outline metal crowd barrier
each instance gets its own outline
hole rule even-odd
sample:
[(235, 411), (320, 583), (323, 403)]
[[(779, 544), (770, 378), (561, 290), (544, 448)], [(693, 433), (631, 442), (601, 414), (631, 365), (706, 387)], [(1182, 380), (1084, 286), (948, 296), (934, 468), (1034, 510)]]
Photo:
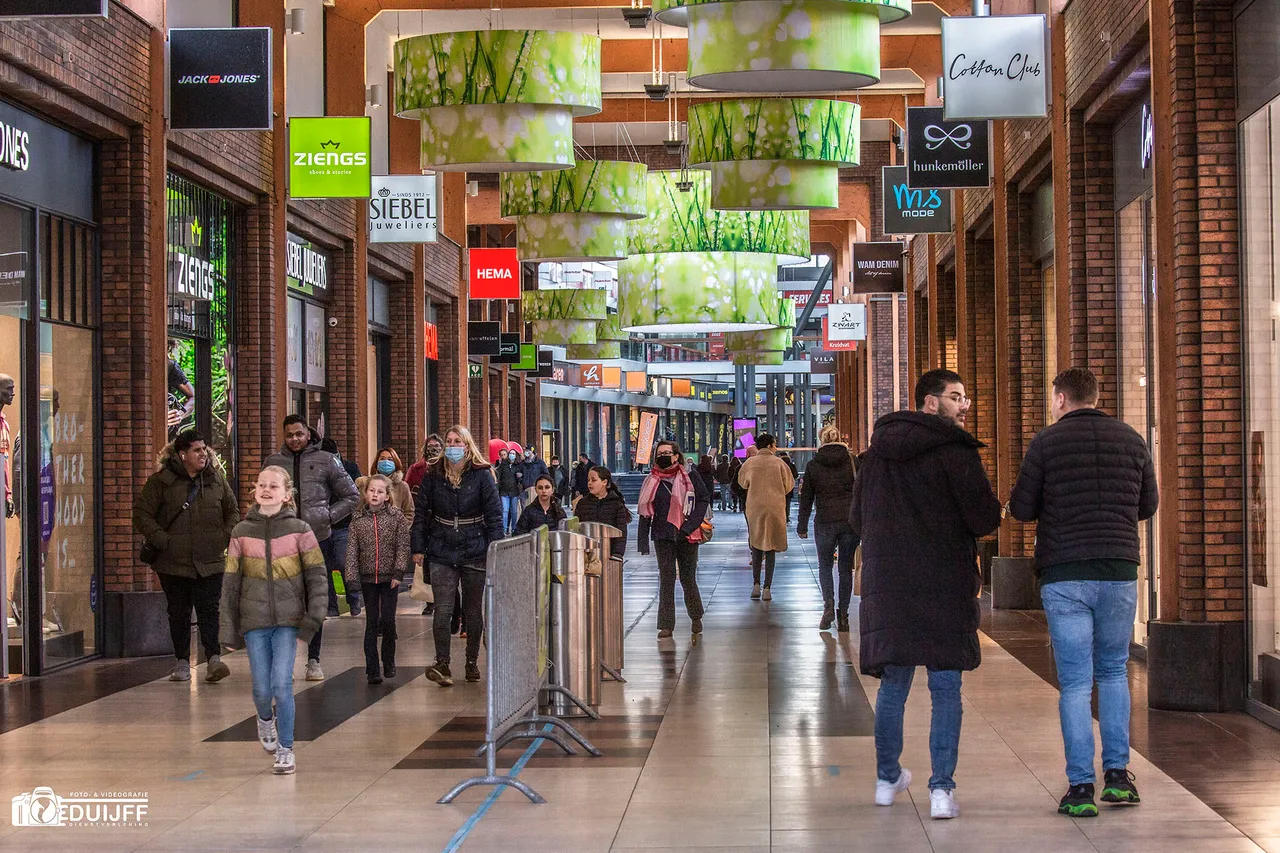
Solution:
[(599, 658), (602, 675), (622, 684), (626, 682), (621, 673), (624, 663), (623, 649), (625, 632), (623, 621), (623, 560), (612, 557), (612, 541), (625, 536), (625, 532), (615, 527), (598, 522), (585, 522), (580, 525), (581, 532), (598, 541), (602, 560), (599, 599), (592, 602), (594, 607), (592, 621), (599, 639)]
[(502, 747), (516, 739), (545, 738), (572, 756), (575, 752), (556, 730), (542, 730), (544, 723), (559, 728), (594, 757), (602, 754), (576, 730), (558, 717), (538, 713), (539, 694), (543, 689), (563, 697), (599, 717), (568, 689), (549, 684), (548, 653), (551, 606), (551, 562), (547, 527), (531, 533), (490, 543), (486, 561), (485, 602), (486, 671), (486, 719), (485, 742), (476, 753), (486, 756), (486, 775), (464, 779), (437, 802), (447, 805), (466, 789), (480, 785), (506, 785), (519, 791), (535, 803), (545, 803), (545, 799), (525, 783), (508, 774), (498, 775), (497, 756)]

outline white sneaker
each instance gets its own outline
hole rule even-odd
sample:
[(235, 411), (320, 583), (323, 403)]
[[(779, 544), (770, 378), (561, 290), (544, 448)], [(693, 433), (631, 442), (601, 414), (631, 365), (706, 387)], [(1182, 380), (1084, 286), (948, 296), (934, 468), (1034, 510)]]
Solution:
[(308, 659), (305, 669), (305, 681), (321, 681), (325, 679), (325, 676), (319, 660), (313, 659)]
[(761, 594), (761, 586), (757, 583), (753, 585), (750, 598), (757, 601), (760, 598)]
[(761, 596), (762, 600), (767, 601), (771, 600), (772, 597), (770, 587), (763, 587)]
[(296, 770), (296, 762), (293, 748), (280, 746), (275, 753), (275, 761), (273, 767), (273, 773), (276, 775), (286, 775), (293, 774)]
[(907, 768), (901, 768), (898, 780), (891, 782), (877, 779), (876, 784), (874, 801), (877, 806), (892, 806), (897, 794), (906, 790), (913, 779), (911, 773)]
[(257, 727), (259, 740), (262, 747), (267, 753), (276, 753), (278, 749), (278, 737), (276, 721), (274, 715), (269, 719), (257, 718)]
[(190, 661), (178, 661), (175, 666), (169, 677), (169, 681), (180, 682), (189, 682), (191, 679)]
[(960, 810), (954, 799), (953, 792), (949, 790), (935, 789), (930, 791), (931, 818), (936, 820), (943, 819), (951, 819), (959, 816)]

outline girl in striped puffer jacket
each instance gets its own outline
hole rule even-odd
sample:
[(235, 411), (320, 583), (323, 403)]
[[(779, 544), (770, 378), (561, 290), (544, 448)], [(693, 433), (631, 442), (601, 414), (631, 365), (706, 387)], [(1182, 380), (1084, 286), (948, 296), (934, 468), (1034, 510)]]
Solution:
[(286, 469), (269, 465), (260, 473), (255, 489), (256, 504), (235, 528), (228, 548), (221, 606), (221, 643), (232, 648), (243, 642), (249, 657), (260, 742), (265, 751), (275, 754), (274, 773), (282, 775), (295, 773), (293, 672), (298, 640), (308, 641), (323, 622), (327, 611), (328, 591), (325, 562), (317, 540), (309, 525), (296, 516), (292, 503), (293, 485)]

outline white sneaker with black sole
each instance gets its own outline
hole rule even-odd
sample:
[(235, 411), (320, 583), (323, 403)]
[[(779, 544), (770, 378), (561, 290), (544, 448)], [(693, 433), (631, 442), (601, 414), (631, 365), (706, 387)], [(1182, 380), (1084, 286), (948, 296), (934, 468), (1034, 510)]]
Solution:
[(296, 770), (296, 762), (293, 748), (281, 746), (275, 751), (275, 761), (273, 767), (273, 773), (276, 775), (288, 775), (293, 774)]
[(257, 718), (257, 727), (259, 740), (262, 747), (267, 753), (275, 754), (278, 750), (278, 735), (276, 721), (274, 715), (268, 719)]
[(960, 809), (954, 798), (952, 790), (935, 789), (930, 791), (930, 800), (931, 818), (935, 820), (957, 818), (960, 814)]
[(900, 773), (897, 780), (892, 782), (877, 779), (876, 783), (874, 801), (877, 806), (892, 806), (895, 800), (896, 795), (906, 790), (912, 781), (912, 774), (905, 768), (901, 768)]
[(191, 679), (191, 670), (189, 661), (178, 661), (175, 666), (169, 677), (169, 681), (180, 682), (189, 682)]

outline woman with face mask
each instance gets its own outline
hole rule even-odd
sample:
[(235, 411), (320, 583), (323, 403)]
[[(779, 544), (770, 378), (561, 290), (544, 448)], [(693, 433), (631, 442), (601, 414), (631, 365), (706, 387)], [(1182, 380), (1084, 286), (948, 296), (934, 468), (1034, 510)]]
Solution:
[(503, 538), (502, 506), (491, 467), (464, 426), (452, 426), (445, 435), (443, 458), (429, 468), (415, 497), (416, 511), (411, 537), (415, 562), (426, 562), (436, 604), (432, 622), (436, 662), (426, 670), (427, 678), (443, 687), (452, 687), (451, 662), (451, 625), (455, 608), (455, 592), (461, 584), (462, 625), (467, 635), (465, 676), (468, 681), (480, 681), (478, 659), (483, 631), (483, 595), (488, 544)]
[(684, 592), (685, 606), (692, 623), (692, 634), (701, 634), (704, 610), (696, 579), (700, 527), (710, 505), (710, 492), (695, 469), (686, 471), (682, 454), (675, 442), (664, 440), (657, 444), (653, 469), (642, 485), (639, 503), (638, 551), (647, 556), (651, 538), (655, 547), (660, 577), (658, 625), (658, 639), (671, 638), (675, 625), (675, 583), (678, 576)]
[(427, 438), (423, 445), (421, 458), (410, 467), (404, 478), (411, 491), (415, 495), (429, 465), (434, 464), (443, 454), (443, 441), (438, 434), (432, 433)]
[(509, 535), (515, 528), (518, 518), (518, 501), (522, 490), (520, 469), (517, 463), (519, 458), (515, 451), (506, 451), (501, 455), (495, 474), (499, 496), (501, 501), (504, 533)]
[(385, 447), (378, 450), (372, 470), (369, 475), (358, 478), (354, 484), (362, 497), (365, 493), (365, 488), (370, 476), (379, 474), (387, 478), (390, 484), (388, 504), (400, 510), (411, 523), (414, 517), (414, 496), (409, 486), (405, 481), (404, 471), (400, 457), (392, 447)]

